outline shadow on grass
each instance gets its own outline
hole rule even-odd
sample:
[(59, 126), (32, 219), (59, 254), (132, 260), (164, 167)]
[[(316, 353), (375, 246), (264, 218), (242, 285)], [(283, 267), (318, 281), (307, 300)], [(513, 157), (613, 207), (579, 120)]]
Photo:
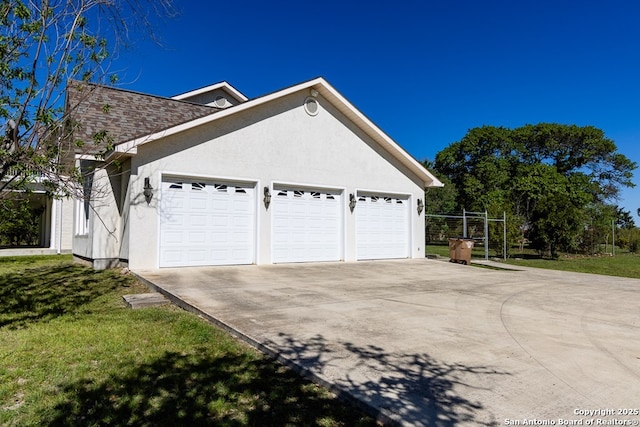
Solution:
[(544, 257), (538, 254), (524, 253), (514, 253), (510, 254), (510, 259), (515, 259), (517, 258), (525, 260), (555, 260), (554, 258), (546, 257)]
[(68, 263), (32, 267), (26, 267), (21, 270), (0, 275), (0, 327), (19, 328), (38, 321), (48, 321), (62, 315), (75, 312), (91, 301), (122, 286), (127, 286), (131, 279), (110, 271), (96, 271), (83, 266)]
[(135, 367), (128, 373), (113, 377), (101, 383), (94, 383), (88, 380), (65, 385), (62, 391), (69, 399), (41, 418), (43, 423), (50, 426), (106, 425), (155, 426), (314, 426), (376, 426), (374, 420), (337, 401), (334, 396), (303, 380), (294, 372), (268, 359), (238, 354), (208, 355), (203, 352), (199, 355), (185, 355), (169, 353), (151, 363)]
[(486, 366), (467, 366), (463, 364), (437, 361), (428, 354), (407, 354), (388, 352), (374, 345), (359, 346), (349, 342), (329, 343), (320, 335), (307, 342), (303, 343), (287, 335), (281, 335), (283, 342), (269, 344), (281, 349), (280, 356), (293, 361), (312, 375), (322, 366), (341, 364), (347, 375), (336, 380), (338, 387), (372, 408), (382, 408), (381, 418), (389, 422), (402, 422), (409, 425), (424, 426), (453, 426), (463, 422), (478, 425), (495, 425), (498, 421), (486, 413), (481, 414), (484, 405), (463, 396), (464, 392), (478, 387), (472, 383), (482, 384), (486, 376), (509, 375)]
[[(203, 351), (195, 355), (168, 354), (148, 364), (142, 364), (100, 383), (85, 380), (63, 385), (61, 392), (68, 398), (40, 420), (52, 426), (101, 425), (171, 426), (180, 425), (223, 426), (373, 426), (377, 423), (308, 382), (301, 380), (298, 374), (268, 359), (232, 354), (213, 356)], [(336, 379), (338, 393), (353, 403), (359, 401), (359, 406), (389, 424), (451, 426), (461, 423), (471, 423), (475, 425), (493, 425), (497, 421), (479, 413), (483, 408), (482, 403), (465, 398), (461, 393), (471, 386), (468, 382), (480, 382), (482, 376), (504, 374), (488, 368), (438, 362), (426, 354), (391, 354), (375, 346), (359, 347), (350, 343), (331, 344), (319, 335), (305, 344), (287, 336), (282, 336), (284, 341), (279, 344), (271, 343), (269, 347), (281, 349), (280, 355), (296, 363), (298, 369), (312, 374), (344, 357), (354, 365), (345, 369), (347, 375)], [(370, 378), (358, 378), (363, 373)], [(376, 414), (376, 408), (384, 408)]]

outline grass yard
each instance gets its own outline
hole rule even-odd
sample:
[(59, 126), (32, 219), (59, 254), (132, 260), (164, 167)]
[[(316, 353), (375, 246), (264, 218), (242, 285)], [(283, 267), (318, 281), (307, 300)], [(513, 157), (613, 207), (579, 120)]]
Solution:
[(376, 422), (338, 399), (328, 391), (307, 381), (222, 331), (193, 315), (170, 306), (132, 310), (125, 307), (122, 295), (147, 291), (136, 280), (117, 271), (97, 271), (73, 264), (68, 256), (0, 258), (0, 426), (66, 426), (89, 425), (167, 426), (375, 426)]
[[(574, 256), (562, 256), (555, 260), (537, 256), (533, 250), (523, 254), (513, 253), (510, 258), (503, 262), (507, 264), (529, 267), (552, 269), (565, 271), (589, 273), (634, 278), (640, 278), (640, 255), (617, 251), (615, 256)], [(427, 256), (449, 257), (449, 249), (447, 245), (441, 244), (431, 244), (426, 246), (426, 252)], [(484, 248), (476, 245), (473, 250), (472, 256), (476, 259), (484, 259)], [(495, 253), (490, 250), (490, 258), (494, 257)]]
[(640, 255), (625, 253), (614, 256), (572, 257), (561, 257), (556, 260), (536, 258), (524, 258), (520, 259), (514, 258), (509, 259), (505, 262), (511, 265), (516, 265), (576, 272), (590, 273), (623, 277), (636, 278), (640, 278)]

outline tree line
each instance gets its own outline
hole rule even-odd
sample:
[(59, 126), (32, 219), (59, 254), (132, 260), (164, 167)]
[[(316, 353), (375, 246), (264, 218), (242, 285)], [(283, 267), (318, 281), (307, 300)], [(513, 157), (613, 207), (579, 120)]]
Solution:
[[(567, 125), (551, 123), (542, 123), (510, 129), (503, 127), (486, 126), (470, 129), (462, 139), (451, 144), (437, 154), (434, 161), (424, 162), (445, 184), (445, 188), (428, 190), (425, 197), (428, 213), (459, 212), (463, 209), (488, 212), (489, 216), (501, 217), (506, 211), (509, 225), (508, 240), (513, 243), (526, 239), (538, 253), (556, 257), (560, 252), (590, 253), (603, 238), (602, 233), (610, 232), (612, 221), (618, 229), (629, 230), (636, 228), (630, 213), (616, 205), (622, 187), (633, 187), (632, 178), (637, 164), (619, 152), (613, 140), (606, 137), (603, 131), (592, 126)], [(631, 245), (622, 232), (618, 243)]]

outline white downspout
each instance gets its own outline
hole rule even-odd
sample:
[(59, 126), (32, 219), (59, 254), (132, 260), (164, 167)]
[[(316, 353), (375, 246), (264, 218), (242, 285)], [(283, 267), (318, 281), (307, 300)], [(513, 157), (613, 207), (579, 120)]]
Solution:
[(57, 218), (57, 214), (56, 210), (57, 208), (57, 200), (54, 198), (52, 198), (51, 205), (51, 214), (50, 229), (51, 227), (50, 234), (50, 245), (49, 249), (55, 249), (56, 238)]
[(57, 224), (58, 232), (57, 254), (61, 254), (62, 234), (62, 200), (59, 200), (57, 204), (58, 212)]

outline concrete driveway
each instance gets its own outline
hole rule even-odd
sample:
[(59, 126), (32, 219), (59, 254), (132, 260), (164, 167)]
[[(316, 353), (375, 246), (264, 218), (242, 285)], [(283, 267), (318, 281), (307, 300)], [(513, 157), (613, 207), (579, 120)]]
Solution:
[(490, 270), (424, 259), (349, 263), (327, 263), (168, 269), (134, 272), (183, 305), (194, 309), (283, 360), (294, 364), (313, 377), (375, 409), (383, 420), (410, 426), (431, 425), (530, 425), (545, 422), (561, 425), (568, 419), (587, 425), (610, 425), (617, 420), (638, 423), (640, 404), (640, 280), (532, 269), (514, 271)]

